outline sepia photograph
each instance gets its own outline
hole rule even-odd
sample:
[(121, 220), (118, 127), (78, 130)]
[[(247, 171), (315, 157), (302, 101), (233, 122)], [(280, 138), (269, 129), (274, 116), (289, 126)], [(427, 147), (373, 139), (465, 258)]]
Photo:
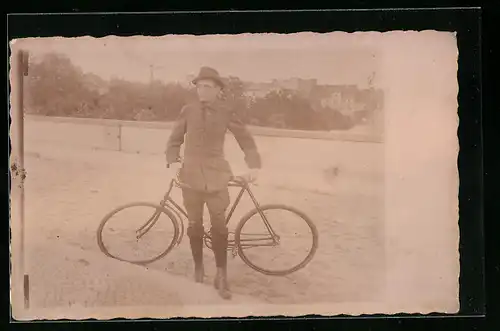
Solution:
[(13, 317), (22, 320), (50, 319), (284, 316), (432, 312), (457, 312), (459, 277), (458, 232), (457, 47), (454, 33), (433, 31), (393, 32), (202, 35), (75, 37), (20, 38), (10, 43), (11, 124), (11, 296)]

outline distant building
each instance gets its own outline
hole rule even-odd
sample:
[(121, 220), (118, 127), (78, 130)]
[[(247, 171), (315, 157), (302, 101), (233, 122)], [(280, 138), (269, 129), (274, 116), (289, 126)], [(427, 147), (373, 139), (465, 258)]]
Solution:
[(274, 79), (272, 82), (274, 88), (277, 89), (284, 89), (298, 91), (299, 89), (299, 78), (290, 78), (288, 79), (282, 80), (278, 80)]
[(262, 98), (264, 97), (274, 89), (273, 85), (270, 83), (262, 83), (244, 82), (244, 93), (247, 97), (252, 98)]
[(348, 117), (352, 117), (361, 112), (367, 111), (377, 107), (377, 101), (379, 98), (375, 97), (375, 92), (371, 89), (361, 88), (357, 85), (347, 85), (343, 84), (335, 85), (319, 85), (316, 79), (305, 79), (293, 77), (293, 78), (279, 80), (275, 79), (269, 82), (263, 82), (259, 83), (251, 82), (243, 82), (244, 94), (250, 99), (249, 102), (259, 98), (264, 98), (269, 92), (284, 90), (290, 90), (309, 100), (313, 109), (318, 110), (328, 108)]
[(265, 97), (269, 93), (274, 91), (285, 90), (289, 90), (297, 92), (302, 96), (307, 98), (310, 94), (317, 84), (316, 79), (311, 79), (289, 78), (291, 79), (279, 80), (275, 79), (270, 82), (258, 83), (249, 82), (245, 82), (244, 85), (245, 94), (249, 97), (257, 98), (261, 98)]
[(319, 85), (311, 92), (310, 99), (314, 109), (323, 108), (329, 108), (338, 112), (345, 116), (352, 116), (355, 112), (363, 111), (366, 107), (366, 102), (362, 97), (361, 90), (355, 85)]
[(283, 80), (273, 80), (272, 84), (273, 84), (274, 89), (278, 90), (281, 89), (291, 90), (296, 92), (300, 95), (305, 97), (309, 96), (311, 92), (317, 84), (317, 79), (304, 79), (293, 77), (295, 78), (291, 78)]

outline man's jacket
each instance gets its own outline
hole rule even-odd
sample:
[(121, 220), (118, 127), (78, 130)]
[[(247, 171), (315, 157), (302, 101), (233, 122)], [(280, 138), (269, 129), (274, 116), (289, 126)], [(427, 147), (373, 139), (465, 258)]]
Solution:
[(233, 174), (229, 163), (225, 160), (224, 151), (225, 136), (228, 130), (233, 134), (245, 155), (245, 160), (249, 168), (261, 168), (261, 160), (254, 139), (234, 110), (218, 101), (209, 106), (198, 102), (184, 106), (175, 124), (167, 144), (166, 153), (167, 163), (174, 163), (179, 159), (181, 147), (184, 143), (183, 165), (180, 171), (180, 180), (195, 190), (214, 192), (226, 188), (228, 182)]

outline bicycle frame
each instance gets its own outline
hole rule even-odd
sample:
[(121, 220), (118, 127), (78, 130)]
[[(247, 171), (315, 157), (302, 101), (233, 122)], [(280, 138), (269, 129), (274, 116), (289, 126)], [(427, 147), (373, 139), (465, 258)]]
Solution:
[[(225, 223), (228, 224), (234, 212), (245, 192), (249, 195), (255, 207), (262, 219), (270, 236), (265, 236), (262, 234), (245, 234), (245, 236), (262, 236), (259, 238), (240, 239), (240, 246), (246, 248), (266, 246), (276, 246), (279, 242), (280, 238), (274, 231), (271, 226), (249, 186), (247, 182), (240, 182), (232, 181), (227, 185), (230, 187), (237, 187), (241, 189), (233, 203), (229, 212), (226, 217)], [(182, 186), (176, 179), (172, 179), (168, 189), (160, 203), (160, 207), (168, 207), (174, 210), (178, 215), (177, 216), (183, 215), (187, 220), (188, 216), (187, 213), (180, 205), (175, 202), (170, 195), (174, 187), (182, 188)], [(159, 218), (160, 212), (156, 212), (137, 232), (142, 234), (138, 234), (138, 239), (141, 237), (151, 229)], [(236, 247), (234, 240), (228, 240), (228, 249), (233, 249), (233, 255), (237, 255), (234, 250)], [(205, 238), (211, 240), (210, 233), (204, 232)], [(272, 241), (267, 243), (256, 243), (260, 241)], [(177, 243), (180, 244), (182, 233)], [(168, 205), (169, 202), (171, 206)]]

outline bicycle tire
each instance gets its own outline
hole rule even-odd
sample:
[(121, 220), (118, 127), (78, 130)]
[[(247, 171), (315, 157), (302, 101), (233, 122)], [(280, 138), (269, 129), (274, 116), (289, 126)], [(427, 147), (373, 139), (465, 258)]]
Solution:
[[(117, 207), (103, 217), (97, 230), (97, 242), (100, 249), (105, 255), (111, 258), (125, 262), (130, 262), (128, 263), (143, 265), (151, 263), (160, 259), (167, 255), (179, 241), (179, 227), (177, 218), (170, 210), (154, 203), (142, 202), (133, 202)], [(105, 225), (111, 218), (119, 212), (132, 207), (149, 207), (154, 208), (158, 212), (165, 214), (172, 223), (174, 227), (174, 235), (170, 243), (167, 248), (154, 258), (134, 261), (118, 257), (110, 253), (104, 244), (102, 234)]]
[(262, 268), (251, 262), (249, 258), (245, 254), (241, 246), (241, 231), (246, 222), (253, 216), (259, 212), (259, 209), (255, 208), (244, 215), (238, 224), (235, 231), (235, 243), (237, 246), (237, 250), (238, 254), (245, 264), (246, 264), (253, 269), (263, 274), (273, 276), (285, 276), (303, 268), (313, 259), (318, 247), (318, 237), (319, 237), (317, 229), (315, 225), (309, 217), (304, 213), (296, 208), (281, 204), (270, 204), (261, 206), (260, 210), (264, 212), (264, 211), (272, 209), (286, 210), (298, 216), (307, 224), (311, 231), (313, 239), (311, 249), (306, 258), (296, 265), (286, 270), (274, 271)]

